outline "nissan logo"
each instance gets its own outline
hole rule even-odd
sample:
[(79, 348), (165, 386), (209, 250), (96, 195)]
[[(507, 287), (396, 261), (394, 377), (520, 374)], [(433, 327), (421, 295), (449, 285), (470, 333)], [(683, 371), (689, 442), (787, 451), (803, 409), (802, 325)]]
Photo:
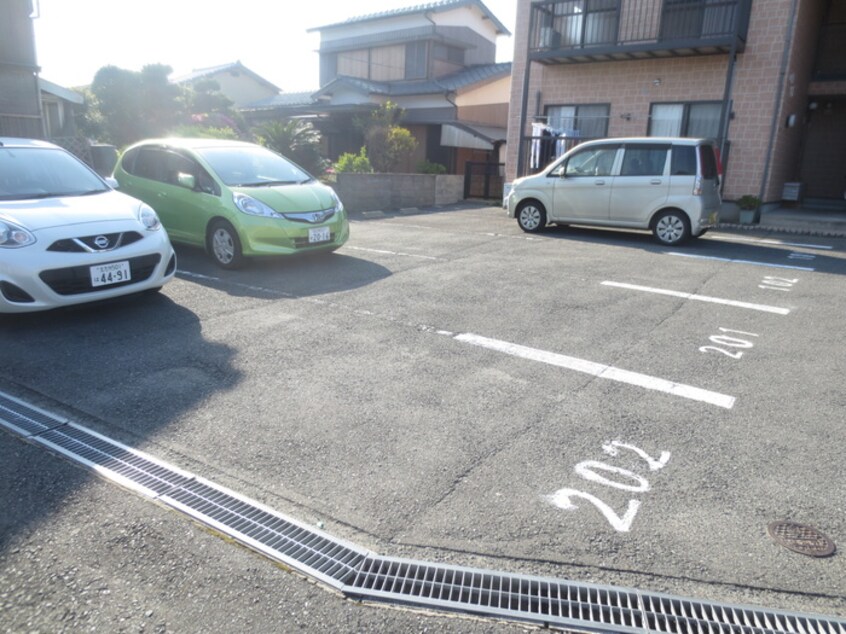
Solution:
[(100, 249), (105, 249), (109, 246), (110, 242), (108, 238), (104, 235), (100, 235), (95, 237), (93, 241), (96, 247)]

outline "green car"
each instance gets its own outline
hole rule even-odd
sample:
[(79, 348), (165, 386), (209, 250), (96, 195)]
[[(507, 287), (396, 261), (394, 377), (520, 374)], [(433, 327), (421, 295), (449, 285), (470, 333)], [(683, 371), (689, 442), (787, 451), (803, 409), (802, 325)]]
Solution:
[(285, 255), (315, 251), (332, 251), (343, 245), (349, 237), (349, 222), (342, 203), (332, 188), (322, 184), (294, 163), (262, 146), (244, 142), (212, 139), (173, 139), (146, 140), (129, 147), (120, 158), (113, 173), (120, 190), (145, 202), (155, 209), (171, 240), (204, 247), (218, 265), (228, 269), (239, 268), (247, 256)]

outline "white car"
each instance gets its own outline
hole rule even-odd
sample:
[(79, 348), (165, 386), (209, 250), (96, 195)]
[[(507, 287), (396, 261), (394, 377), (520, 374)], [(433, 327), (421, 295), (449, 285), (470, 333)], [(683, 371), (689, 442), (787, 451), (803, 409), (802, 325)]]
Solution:
[(700, 235), (718, 222), (721, 205), (719, 163), (714, 142), (706, 139), (645, 137), (641, 138), (612, 138), (586, 142), (578, 145), (537, 174), (515, 180), (505, 201), (508, 212), (525, 232), (541, 231), (548, 223), (602, 226), (651, 230), (661, 244), (673, 246)]
[(166, 233), (153, 209), (142, 202), (119, 192), (76, 157), (58, 146), (42, 141), (0, 137), (0, 314), (39, 311), (158, 289), (173, 278), (176, 268), (176, 257)]

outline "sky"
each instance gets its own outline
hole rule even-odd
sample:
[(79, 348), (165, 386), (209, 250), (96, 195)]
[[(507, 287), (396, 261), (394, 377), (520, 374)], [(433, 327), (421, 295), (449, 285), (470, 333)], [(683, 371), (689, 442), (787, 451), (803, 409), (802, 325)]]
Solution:
[[(173, 78), (198, 70), (238, 61), (285, 92), (300, 92), (319, 89), (318, 33), (307, 33), (308, 29), (336, 23), (352, 17), (423, 4), (424, 0), (310, 0), (287, 2), (279, 0), (238, 0), (220, 3), (207, 0), (145, 0), (141, 2), (122, 0), (33, 0), (39, 11), (34, 23), (38, 64), (44, 79), (68, 88), (90, 84), (99, 68), (109, 65), (136, 71), (149, 64), (165, 64), (173, 69)], [(511, 33), (514, 29), (517, 0), (483, 0), (484, 4)], [(511, 61), (513, 57), (513, 38), (500, 36), (497, 41), (497, 62)]]

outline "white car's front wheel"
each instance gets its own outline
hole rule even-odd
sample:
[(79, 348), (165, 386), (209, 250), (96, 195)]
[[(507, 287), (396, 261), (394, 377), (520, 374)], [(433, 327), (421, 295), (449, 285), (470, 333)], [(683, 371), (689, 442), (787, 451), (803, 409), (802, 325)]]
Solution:
[(517, 218), (518, 224), (523, 231), (528, 232), (538, 232), (546, 226), (547, 221), (546, 212), (544, 208), (541, 204), (534, 201), (528, 201), (520, 204), (517, 210)]

